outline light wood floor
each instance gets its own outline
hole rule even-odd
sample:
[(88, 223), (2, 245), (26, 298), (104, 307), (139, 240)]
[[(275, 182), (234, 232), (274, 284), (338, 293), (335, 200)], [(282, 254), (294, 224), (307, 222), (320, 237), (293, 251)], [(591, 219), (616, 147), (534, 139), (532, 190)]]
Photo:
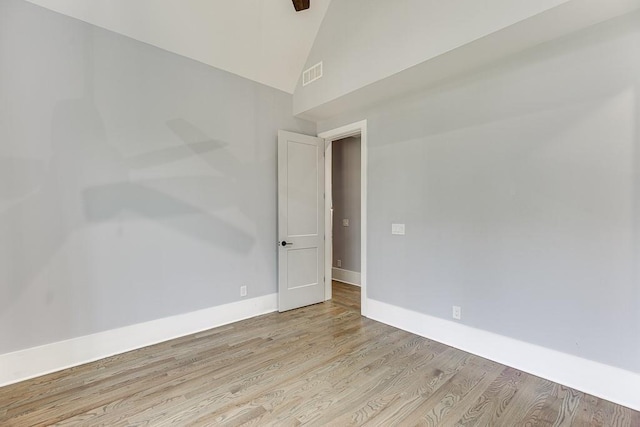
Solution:
[(333, 280), (332, 283), (332, 302), (343, 306), (356, 312), (360, 313), (361, 299), (361, 292), (358, 286), (351, 285)]
[(366, 425), (515, 426), (640, 426), (640, 413), (365, 318), (359, 316), (359, 289), (334, 283), (334, 301), (281, 314), (273, 313), (120, 355), (0, 389), (0, 426), (60, 425), (241, 425), (326, 426)]

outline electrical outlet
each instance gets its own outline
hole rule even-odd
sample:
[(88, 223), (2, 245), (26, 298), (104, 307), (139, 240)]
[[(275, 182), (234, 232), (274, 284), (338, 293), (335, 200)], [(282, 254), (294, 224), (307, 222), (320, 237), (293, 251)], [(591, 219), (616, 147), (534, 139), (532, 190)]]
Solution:
[(349, 225), (349, 219), (344, 219), (342, 220), (342, 224), (344, 227), (348, 227)]
[(392, 234), (397, 235), (405, 235), (405, 224), (392, 224), (392, 228), (391, 230)]
[(452, 317), (457, 320), (460, 320), (461, 318), (461, 307), (457, 306), (453, 306), (453, 308)]
[(248, 286), (244, 285), (240, 287), (240, 296), (242, 297), (246, 297), (247, 295), (247, 287)]
[(342, 267), (342, 262), (339, 258), (337, 261), (337, 265), (338, 267)]

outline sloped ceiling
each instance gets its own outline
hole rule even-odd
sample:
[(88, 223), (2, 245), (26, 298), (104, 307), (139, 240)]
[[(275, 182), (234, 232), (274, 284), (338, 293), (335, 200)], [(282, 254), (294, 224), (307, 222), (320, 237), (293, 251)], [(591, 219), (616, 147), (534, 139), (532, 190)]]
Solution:
[(331, 0), (312, 0), (310, 9), (296, 13), (290, 0), (57, 0), (26, 0), (66, 15), (130, 37), (284, 91), (292, 94), (321, 23)]
[(294, 115), (314, 121), (321, 121), (340, 114), (359, 111), (368, 106), (384, 102), (392, 98), (435, 86), (446, 79), (467, 73), (518, 52), (640, 8), (640, 0), (399, 0), (335, 0), (330, 6), (307, 60), (307, 67), (323, 60), (323, 77), (304, 87), (299, 82), (293, 98)]

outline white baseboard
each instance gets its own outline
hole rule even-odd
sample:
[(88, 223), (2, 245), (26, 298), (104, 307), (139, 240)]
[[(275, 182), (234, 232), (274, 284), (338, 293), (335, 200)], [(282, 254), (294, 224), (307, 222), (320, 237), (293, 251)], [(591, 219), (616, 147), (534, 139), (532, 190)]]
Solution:
[(58, 342), (0, 355), (0, 386), (3, 386), (97, 360), (107, 357), (216, 327), (277, 310), (277, 293), (249, 299), (188, 313), (155, 320)]
[(368, 299), (368, 310), (367, 317), (491, 360), (584, 392), (636, 410), (640, 410), (640, 375), (636, 373), (503, 336), (439, 318), (420, 313), (374, 300)]
[(361, 286), (361, 273), (334, 267), (332, 269), (332, 279), (341, 282), (357, 286)]

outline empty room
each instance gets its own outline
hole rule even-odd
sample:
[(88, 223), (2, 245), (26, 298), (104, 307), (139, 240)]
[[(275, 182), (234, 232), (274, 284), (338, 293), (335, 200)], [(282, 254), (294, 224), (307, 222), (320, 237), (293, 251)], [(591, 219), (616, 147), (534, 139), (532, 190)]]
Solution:
[(640, 426), (640, 0), (0, 0), (0, 426), (241, 426)]

